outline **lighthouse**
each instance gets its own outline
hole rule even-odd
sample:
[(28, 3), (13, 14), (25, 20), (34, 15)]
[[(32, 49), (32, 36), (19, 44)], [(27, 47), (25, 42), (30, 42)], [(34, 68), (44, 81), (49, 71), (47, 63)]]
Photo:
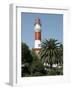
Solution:
[(33, 49), (36, 53), (37, 55), (41, 49), (41, 22), (38, 16), (35, 20), (34, 27), (34, 34), (35, 32), (34, 37), (34, 41), (35, 39), (34, 44), (34, 49)]

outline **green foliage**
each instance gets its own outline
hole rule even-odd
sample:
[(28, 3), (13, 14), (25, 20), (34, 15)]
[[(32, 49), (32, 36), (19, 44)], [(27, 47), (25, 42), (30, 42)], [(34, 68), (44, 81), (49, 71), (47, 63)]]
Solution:
[(63, 68), (53, 68), (48, 70), (48, 74), (46, 75), (63, 75)]
[(32, 61), (31, 72), (32, 76), (39, 76), (46, 75), (46, 70), (45, 72), (44, 66), (40, 60), (39, 58), (34, 51), (32, 51), (33, 63)]
[(45, 40), (42, 42), (42, 46), (40, 54), (40, 57), (43, 63), (45, 62), (46, 63), (50, 64), (50, 68), (52, 68), (52, 65), (58, 63), (56, 64), (60, 63), (60, 60), (62, 64), (63, 58), (61, 60), (61, 58), (63, 55), (63, 51), (61, 49), (60, 44), (57, 40), (53, 39), (49, 39), (51, 40)]
[(22, 77), (26, 76), (26, 77), (30, 75), (30, 73), (29, 66), (25, 66), (21, 68), (22, 72)]
[[(21, 62), (22, 66), (21, 68), (22, 72), (21, 70), (22, 73), (21, 76), (24, 77), (34, 76), (38, 76), (53, 75), (63, 75), (63, 67), (62, 67), (63, 63), (63, 45), (59, 43), (58, 42), (58, 41), (54, 39), (49, 39), (51, 40), (46, 40), (42, 42), (42, 46), (40, 54), (39, 52), (40, 57), (32, 50), (33, 51), (30, 50), (27, 44), (23, 43), (21, 45), (21, 53), (22, 57), (21, 55), (22, 64)], [(61, 66), (62, 68), (55, 67), (52, 67), (53, 64), (57, 64)], [(42, 65), (45, 63), (44, 62), (49, 64), (51, 66), (46, 66)], [(47, 68), (47, 70), (44, 69)]]
[(22, 72), (21, 70), (22, 74), (22, 78), (24, 76), (29, 76), (31, 72), (30, 71), (29, 69), (33, 59), (31, 53), (31, 51), (30, 51), (28, 46), (24, 43), (22, 43), (21, 46), (21, 56), (22, 54), (21, 59), (22, 63), (21, 61), (22, 65), (22, 70), (21, 68)]
[(31, 51), (29, 49), (28, 45), (27, 45), (24, 43), (20, 44), (22, 45), (21, 48), (21, 52), (22, 58), (21, 56), (22, 60), (22, 64), (27, 63), (31, 63), (32, 62), (32, 58)]
[(44, 67), (42, 63), (39, 59), (39, 58), (33, 50), (31, 52), (28, 47), (25, 43), (22, 43), (22, 65), (25, 65), (21, 67), (23, 68), (21, 69), (22, 71), (22, 77), (26, 76), (24, 77), (33, 76), (39, 76), (46, 75), (46, 70), (45, 72)]
[(39, 61), (39, 58), (33, 50), (32, 49), (31, 54), (34, 62), (35, 61)]
[(33, 61), (31, 69), (32, 73), (32, 76), (41, 76), (46, 75), (47, 72), (45, 71), (44, 66), (40, 61)]

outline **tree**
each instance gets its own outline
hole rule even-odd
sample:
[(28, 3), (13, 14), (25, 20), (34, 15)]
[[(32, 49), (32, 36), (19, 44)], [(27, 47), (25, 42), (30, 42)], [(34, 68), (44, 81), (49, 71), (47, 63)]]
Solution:
[(28, 45), (24, 43), (22, 43), (21, 46), (21, 52), (22, 58), (21, 56), (22, 60), (22, 64), (27, 63), (31, 63), (32, 62), (32, 58), (31, 51), (29, 49)]
[(47, 74), (46, 70), (45, 69), (43, 64), (39, 61), (33, 61), (31, 68), (32, 74), (32, 76), (43, 76)]
[(58, 58), (57, 57), (58, 61), (58, 62), (61, 66), (63, 63), (63, 46), (64, 45), (60, 44), (58, 50), (58, 56), (57, 54)]
[(27, 46), (25, 43), (22, 43), (22, 50), (21, 51), (22, 55), (21, 59), (22, 57), (22, 70), (21, 68), (22, 72), (22, 77), (27, 76), (27, 77), (30, 76), (39, 76), (46, 75), (46, 72), (42, 63), (39, 59), (35, 52), (32, 50), (33, 51), (29, 50), (28, 44)]
[(35, 51), (32, 50), (31, 53), (33, 60), (34, 61), (39, 61), (39, 57), (38, 56), (35, 52)]
[(34, 51), (32, 51), (33, 63), (32, 61), (31, 70), (31, 76), (41, 76), (46, 75), (46, 72), (44, 66), (37, 55)]
[(51, 40), (45, 40), (43, 41), (41, 47), (42, 45), (42, 48), (40, 54), (41, 59), (43, 63), (45, 62), (49, 64), (50, 64), (50, 68), (52, 68), (53, 62), (54, 64), (58, 53), (58, 48), (60, 43), (56, 42), (58, 41), (54, 39), (49, 39)]
[(26, 76), (30, 75), (31, 71), (30, 73), (30, 66), (32, 62), (33, 58), (32, 59), (31, 51), (29, 49), (28, 45), (24, 44), (26, 43), (21, 43), (21, 60), (22, 72), (22, 76)]

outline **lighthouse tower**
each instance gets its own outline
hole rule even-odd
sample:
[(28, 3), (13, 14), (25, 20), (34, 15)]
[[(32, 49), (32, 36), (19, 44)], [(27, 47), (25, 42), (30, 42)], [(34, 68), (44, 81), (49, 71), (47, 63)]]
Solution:
[(34, 27), (35, 35), (35, 39), (34, 50), (36, 53), (37, 55), (41, 49), (41, 22), (38, 16), (35, 20)]

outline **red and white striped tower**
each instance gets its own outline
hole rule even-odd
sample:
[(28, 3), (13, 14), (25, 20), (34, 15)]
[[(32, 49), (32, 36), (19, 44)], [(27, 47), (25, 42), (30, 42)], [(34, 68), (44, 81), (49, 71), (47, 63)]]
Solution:
[(40, 52), (41, 46), (41, 22), (38, 16), (35, 20), (34, 28), (35, 32), (35, 41), (34, 50), (38, 55), (39, 50)]

